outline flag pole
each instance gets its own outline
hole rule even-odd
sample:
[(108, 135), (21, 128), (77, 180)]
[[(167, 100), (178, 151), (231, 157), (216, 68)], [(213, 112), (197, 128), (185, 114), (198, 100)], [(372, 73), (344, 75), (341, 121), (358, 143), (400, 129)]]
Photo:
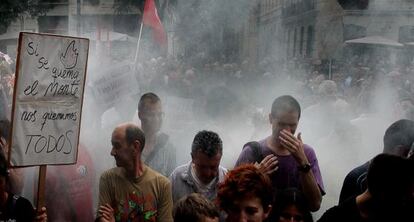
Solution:
[[(137, 44), (135, 56), (134, 61), (135, 67), (138, 60), (139, 51), (140, 47), (140, 43), (142, 34), (143, 26), (143, 18), (142, 16), (142, 20), (141, 22), (139, 34)], [(144, 16), (144, 13), (143, 14)]]

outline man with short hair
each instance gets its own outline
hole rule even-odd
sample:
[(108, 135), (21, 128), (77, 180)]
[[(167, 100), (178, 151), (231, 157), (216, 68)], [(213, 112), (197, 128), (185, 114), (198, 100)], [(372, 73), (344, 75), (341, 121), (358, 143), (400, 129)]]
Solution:
[(177, 167), (170, 176), (172, 186), (173, 200), (175, 204), (179, 199), (192, 193), (199, 193), (201, 194), (211, 201), (214, 200), (217, 195), (217, 187), (218, 183), (222, 182), (227, 171), (226, 169), (220, 166), (223, 150), (222, 141), (217, 133), (210, 131), (203, 130), (203, 131), (198, 132), (194, 138), (192, 145), (191, 156), (192, 160), (187, 164)]
[(97, 221), (103, 222), (114, 221), (118, 222), (123, 221), (149, 221), (172, 222), (172, 199), (170, 183), (167, 178), (145, 165), (141, 159), (142, 150), (145, 145), (145, 137), (142, 131), (134, 124), (128, 123), (120, 125), (114, 129), (111, 140), (112, 146), (111, 155), (115, 158), (117, 167), (104, 172), (101, 176), (99, 186), (99, 208), (97, 217)]
[(219, 211), (215, 205), (202, 195), (197, 193), (194, 193), (182, 198), (175, 204), (173, 213), (175, 222), (185, 222), (189, 221), (194, 222), (219, 222)]
[(350, 197), (338, 205), (327, 210), (317, 222), (339, 222), (362, 221), (378, 222), (401, 221), (414, 221), (414, 215), (412, 211), (414, 208), (414, 160), (404, 158), (399, 156), (387, 154), (380, 154), (374, 158), (369, 166), (367, 177), (367, 189), (361, 194)]
[(143, 161), (149, 166), (165, 176), (169, 176), (172, 171), (176, 166), (176, 149), (169, 141), (169, 136), (162, 132), (160, 132), (162, 125), (162, 120), (164, 115), (160, 98), (155, 93), (150, 92), (144, 94), (140, 99), (138, 106), (138, 116), (141, 122), (141, 127), (145, 135), (146, 143), (142, 155)]
[(272, 135), (260, 141), (247, 144), (243, 149), (236, 163), (237, 166), (247, 163), (260, 163), (259, 167), (267, 171), (272, 181), (273, 187), (278, 190), (293, 187), (300, 189), (305, 195), (310, 211), (317, 211), (320, 207), (321, 202), (324, 189), (321, 175), (316, 156), (314, 150), (308, 145), (303, 143), (301, 137), (301, 133), (294, 137), (301, 113), (301, 109), (299, 104), (296, 99), (289, 95), (285, 95), (279, 97), (274, 100), (269, 117), (269, 121), (272, 127)]
[[(414, 149), (414, 121), (405, 119), (401, 119), (393, 123), (389, 126), (385, 132), (383, 139), (383, 153), (404, 157), (408, 157), (410, 149)], [(368, 161), (362, 165), (355, 168), (348, 173), (344, 180), (342, 188), (340, 194), (339, 203), (343, 202), (347, 199), (353, 196), (361, 194), (365, 191), (367, 187), (367, 183), (366, 179), (369, 166), (371, 161)]]

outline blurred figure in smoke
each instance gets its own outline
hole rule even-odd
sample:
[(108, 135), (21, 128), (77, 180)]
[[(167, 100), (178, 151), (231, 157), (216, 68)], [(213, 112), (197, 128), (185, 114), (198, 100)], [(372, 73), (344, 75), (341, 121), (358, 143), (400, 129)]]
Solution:
[(413, 97), (406, 91), (401, 90), (399, 93), (399, 100), (397, 104), (395, 106), (395, 116), (399, 118), (402, 118), (414, 120), (412, 114), (414, 110)]
[(145, 138), (144, 134), (137, 125), (130, 123), (126, 123), (120, 125), (114, 129), (111, 139), (112, 146), (111, 155), (115, 158), (117, 167), (107, 170), (101, 175), (99, 185), (99, 208), (96, 221), (103, 222), (144, 222), (148, 221), (155, 222), (172, 222), (172, 207), (173, 207), (170, 182), (167, 178), (152, 169), (143, 163), (141, 156), (145, 143)]
[[(16, 194), (21, 194), (23, 189), (25, 176), (24, 175), (23, 168), (13, 168), (8, 170), (8, 188), (11, 193)], [(10, 126), (10, 122), (7, 120), (0, 120), (0, 153), (6, 157), (8, 157), (9, 147), (10, 132), (11, 132)]]
[(252, 115), (251, 121), (253, 126), (253, 132), (251, 138), (249, 139), (254, 140), (264, 137), (262, 136), (265, 136), (265, 133), (268, 133), (266, 128), (267, 123), (266, 116), (264, 112), (263, 108), (259, 108), (255, 110), (255, 111)]
[[(262, 169), (266, 172), (269, 171), (272, 183), (274, 189), (285, 189), (290, 187), (294, 187), (303, 191), (311, 211), (317, 211), (320, 207), (322, 196), (325, 193), (317, 158), (314, 149), (302, 142), (301, 133), (296, 136), (295, 135), (301, 112), (300, 106), (296, 99), (289, 95), (285, 95), (275, 99), (272, 105), (271, 112), (269, 115), (269, 121), (272, 127), (272, 135), (258, 142), (258, 145), (249, 144), (244, 147), (236, 163), (237, 166), (247, 163), (260, 163), (258, 167)], [(271, 216), (272, 221), (277, 219)]]
[[(250, 129), (248, 118), (245, 111), (248, 105), (243, 104), (240, 97), (228, 86), (217, 86), (212, 88), (208, 91), (203, 99), (204, 103), (201, 107), (202, 108), (201, 113), (205, 113), (206, 117), (207, 123), (204, 123), (205, 127), (217, 132), (221, 137), (227, 147), (233, 148), (242, 146), (245, 142), (242, 138), (248, 138), (251, 136), (251, 132), (246, 132), (246, 129)], [(230, 168), (234, 166), (234, 161), (237, 157), (238, 153), (231, 149), (225, 149), (223, 152), (222, 165), (227, 168)]]
[(138, 116), (141, 122), (141, 126), (146, 138), (146, 142), (142, 154), (143, 161), (152, 168), (165, 176), (169, 176), (170, 174), (176, 166), (176, 149), (169, 141), (169, 136), (161, 131), (162, 123), (164, 115), (160, 98), (156, 94), (149, 92), (142, 95), (138, 104)]
[(102, 125), (102, 129), (110, 129), (119, 124), (123, 122), (125, 122), (132, 121), (135, 113), (136, 107), (134, 104), (136, 104), (136, 100), (132, 95), (128, 95), (120, 98), (116, 98), (118, 99), (113, 107), (105, 111), (102, 115), (102, 121), (101, 119)]
[(357, 222), (361, 221), (378, 222), (401, 221), (414, 221), (414, 215), (412, 210), (414, 209), (414, 160), (388, 154), (380, 154), (373, 159), (369, 167), (366, 179), (367, 187), (362, 194), (352, 196), (337, 206), (333, 207), (325, 212), (318, 222)]
[[(414, 121), (403, 119), (395, 122), (389, 126), (385, 132), (383, 139), (383, 153), (390, 154), (403, 157), (407, 157), (409, 155), (410, 149), (414, 149)], [(367, 187), (367, 174), (369, 166), (371, 162), (371, 160), (360, 166), (355, 168), (350, 172), (349, 172), (344, 181), (340, 195), (339, 201), (340, 203), (353, 196), (358, 195), (364, 192)]]
[(63, 222), (68, 221), (75, 222), (88, 222), (94, 220), (93, 205), (93, 191), (95, 176), (94, 166), (90, 155), (86, 147), (79, 145), (78, 150), (78, 156), (76, 164), (72, 165), (53, 166), (49, 166), (47, 170), (46, 183), (46, 205), (48, 209), (48, 217), (50, 221), (56, 221)]
[(215, 199), (217, 194), (217, 185), (224, 180), (224, 175), (226, 174), (227, 170), (220, 165), (221, 158), (223, 153), (223, 146), (222, 141), (218, 134), (214, 132), (205, 130), (197, 133), (193, 141), (191, 151), (191, 162), (176, 168), (171, 175), (170, 179), (172, 186), (172, 190), (174, 203), (178, 201), (181, 198), (192, 193), (199, 193), (201, 194), (211, 201)]
[[(337, 108), (347, 106), (347, 102), (345, 100), (338, 98), (337, 93), (337, 86), (335, 82), (331, 80), (325, 80), (320, 83), (318, 90), (318, 101), (317, 103), (306, 108), (303, 112), (303, 131), (309, 136), (309, 140), (316, 142), (326, 136), (326, 134), (332, 132), (334, 129), (334, 123), (337, 118), (343, 118), (343, 116), (338, 116), (338, 112)], [(349, 117), (350, 119), (350, 115), (343, 113)], [(324, 130), (315, 130), (322, 128)]]
[(194, 193), (182, 198), (175, 204), (173, 212), (174, 221), (177, 222), (219, 222), (219, 212), (217, 208), (214, 203), (210, 202), (207, 198), (202, 195), (197, 193)]

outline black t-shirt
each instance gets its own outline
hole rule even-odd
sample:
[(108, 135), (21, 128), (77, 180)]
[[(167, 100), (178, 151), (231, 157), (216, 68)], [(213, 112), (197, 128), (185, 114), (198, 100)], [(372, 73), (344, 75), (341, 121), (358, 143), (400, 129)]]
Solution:
[(340, 193), (339, 202), (340, 203), (344, 202), (347, 199), (353, 196), (356, 196), (363, 193), (367, 188), (367, 182), (366, 178), (370, 162), (366, 162), (366, 163), (354, 169), (350, 172), (347, 175), (344, 180), (342, 188)]
[(26, 199), (17, 195), (9, 194), (6, 204), (4, 208), (0, 210), (0, 222), (30, 222), (34, 221), (35, 216), (35, 212), (33, 208), (31, 203)]
[(372, 210), (369, 218), (363, 219), (360, 214), (356, 201), (356, 196), (347, 199), (343, 202), (338, 205), (331, 208), (327, 210), (317, 222), (414, 222), (413, 204), (408, 204), (403, 207), (400, 203), (396, 203), (398, 207), (393, 208), (392, 210), (390, 206), (386, 207), (386, 206), (378, 208), (371, 204)]
[(356, 204), (356, 196), (349, 198), (342, 203), (327, 210), (317, 222), (361, 222), (363, 221), (359, 213), (359, 211)]

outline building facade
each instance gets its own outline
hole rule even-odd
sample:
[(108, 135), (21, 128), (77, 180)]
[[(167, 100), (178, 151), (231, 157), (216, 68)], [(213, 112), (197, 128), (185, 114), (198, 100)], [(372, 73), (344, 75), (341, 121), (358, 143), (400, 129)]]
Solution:
[[(23, 15), (10, 25), (6, 33), (0, 35), (0, 51), (7, 53), (15, 58), (16, 54), (18, 33), (24, 31), (46, 33), (75, 36), (86, 37), (91, 40), (90, 48), (92, 52), (98, 47), (103, 48), (107, 52), (120, 48), (127, 50), (131, 48), (130, 45), (119, 44), (120, 40), (127, 39), (128, 36), (137, 38), (139, 27), (140, 9), (132, 7), (128, 12), (117, 12), (114, 6), (116, 0), (56, 0), (51, 3), (45, 2), (41, 4), (47, 4), (52, 5), (52, 9), (48, 11), (45, 15), (34, 17), (27, 15)], [(114, 47), (114, 44), (120, 47)]]
[(414, 42), (414, 2), (403, 0), (352, 0), (348, 1), (340, 0), (335, 1), (327, 0), (259, 0), (258, 4), (261, 12), (257, 14), (257, 32), (259, 37), (257, 41), (259, 59), (268, 56), (287, 60), (295, 58), (307, 60), (320, 63), (321, 61), (342, 58), (345, 45), (344, 41), (369, 36), (379, 36), (403, 43)]

